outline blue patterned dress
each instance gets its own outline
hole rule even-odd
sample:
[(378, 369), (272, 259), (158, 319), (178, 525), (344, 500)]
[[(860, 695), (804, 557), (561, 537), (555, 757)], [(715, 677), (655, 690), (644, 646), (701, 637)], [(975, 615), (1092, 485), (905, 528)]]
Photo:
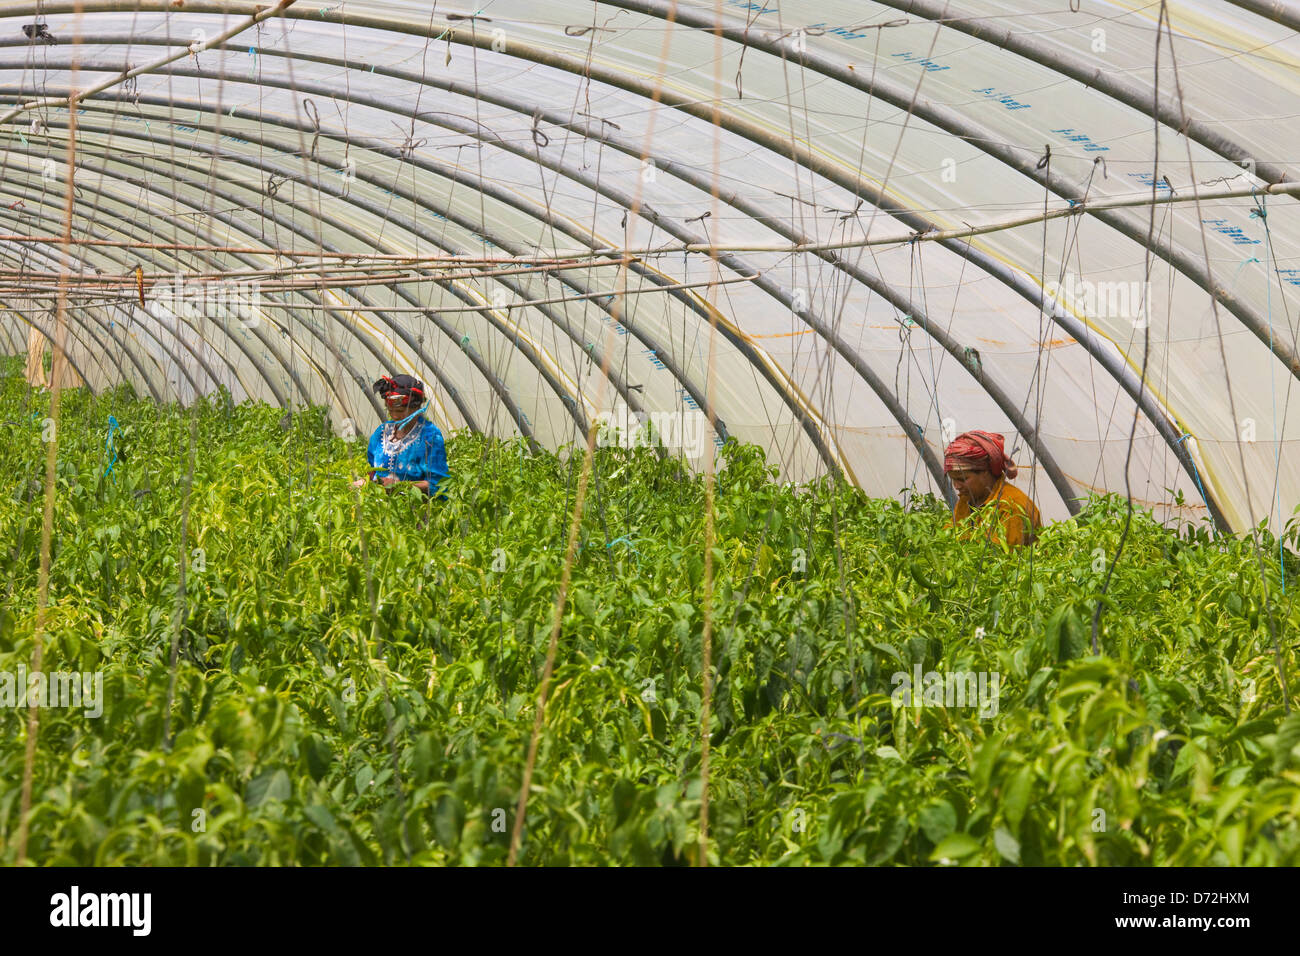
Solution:
[[(405, 481), (427, 480), (429, 484), (426, 494), (435, 495), (442, 479), (449, 476), (443, 435), (435, 424), (422, 415), (417, 420), (413, 433), (394, 442), (390, 436), (389, 448), (385, 449), (385, 437), (394, 435), (394, 423), (388, 421), (377, 428), (370, 438), (367, 455), (370, 465), (376, 469), (371, 479), (377, 481), (390, 473)], [(394, 451), (393, 444), (402, 446)], [(411, 438), (408, 444), (405, 438)]]

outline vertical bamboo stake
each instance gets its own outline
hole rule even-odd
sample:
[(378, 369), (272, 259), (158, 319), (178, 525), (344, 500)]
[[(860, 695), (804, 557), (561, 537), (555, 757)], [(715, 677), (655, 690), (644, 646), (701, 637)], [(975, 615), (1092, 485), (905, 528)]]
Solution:
[[(506, 867), (512, 867), (516, 864), (526, 816), (527, 803), (537, 756), (562, 623), (585, 503), (588, 481), (594, 469), (594, 451), (599, 421), (593, 416), (587, 431), (587, 438), (567, 544), (560, 585), (556, 597), (554, 616), (523, 776), (512, 828)], [(602, 351), (604, 357), (596, 408), (603, 407), (606, 383), (609, 378), (611, 324), (606, 327)], [(611, 311), (611, 320), (619, 321), (625, 294), (627, 266), (630, 260), (625, 257), (620, 267), (616, 298)]]
[(536, 712), (519, 796), (513, 823), (507, 866), (513, 867), (517, 859), (531, 784), (554, 664), (575, 554), (588, 482), (593, 462), (596, 425), (594, 421), (588, 431), (586, 450), (578, 486), (573, 516), (571, 522), (560, 586), (557, 595), (550, 639), (536, 706)]
[[(594, 467), (594, 452), (598, 419), (593, 418), (588, 430), (587, 440), (566, 550), (565, 563), (556, 602), (555, 614), (520, 793), (513, 822), (507, 866), (512, 868), (517, 860), (538, 746), (543, 725), (545, 707), (558, 646), (558, 641), (585, 500), (588, 480)], [(620, 260), (614, 300), (610, 312), (611, 324), (606, 326), (602, 351), (602, 373), (596, 408), (603, 408), (606, 386), (609, 381), (610, 347), (613, 323), (620, 321), (626, 296), (627, 270), (632, 258), (624, 254)], [(676, 12), (676, 0), (669, 11), (652, 100), (653, 106), (658, 107)], [(639, 178), (626, 221), (628, 230), (634, 230), (641, 206), (641, 195), (645, 175)], [(641, 155), (643, 173), (649, 154), (656, 116), (652, 109), (648, 120), (645, 145)], [(630, 234), (625, 231), (624, 245), (631, 246)]]
[[(31, 673), (40, 673), (43, 665), (43, 646), (45, 618), (49, 600), (49, 572), (56, 485), (55, 481), (63, 369), (67, 362), (65, 351), (67, 335), (67, 304), (71, 250), (71, 236), (75, 194), (76, 122), (78, 97), (75, 92), (69, 97), (68, 132), (65, 157), (67, 166), (61, 264), (58, 286), (50, 397), (51, 440), (47, 444), (44, 505), (38, 580), (38, 595), (34, 630)], [(37, 738), (39, 729), (39, 702), (28, 700), (28, 718), (20, 802), (19, 824), (16, 845), (16, 860), (20, 863), (26, 859)]]
[[(705, 503), (702, 660), (701, 727), (701, 792), (699, 866), (708, 867), (710, 739), (712, 680), (711, 668), (714, 585), (713, 574), (713, 549), (715, 538), (715, 447), (709, 447), (705, 453)], [(711, 221), (720, 223), (719, 179), (721, 130), (719, 105), (722, 95), (722, 1), (715, 0), (714, 55), (714, 93), (712, 110), (713, 136), (712, 152)], [(716, 305), (717, 285), (719, 278), (718, 247), (716, 241), (710, 243), (710, 281), (707, 292), (710, 320), (710, 331), (705, 389), (710, 428), (708, 433), (711, 445), (717, 427), (713, 396), (718, 313)]]

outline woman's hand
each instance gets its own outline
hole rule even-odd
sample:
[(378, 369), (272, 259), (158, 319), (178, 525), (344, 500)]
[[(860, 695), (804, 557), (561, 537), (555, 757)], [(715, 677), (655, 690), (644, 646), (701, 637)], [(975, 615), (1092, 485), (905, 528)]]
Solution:
[(380, 482), (384, 487), (389, 488), (399, 483), (401, 479), (391, 474), (389, 474), (380, 479)]
[(355, 488), (362, 488), (367, 483), (367, 479), (363, 477), (364, 478), (359, 478), (352, 482), (351, 486)]

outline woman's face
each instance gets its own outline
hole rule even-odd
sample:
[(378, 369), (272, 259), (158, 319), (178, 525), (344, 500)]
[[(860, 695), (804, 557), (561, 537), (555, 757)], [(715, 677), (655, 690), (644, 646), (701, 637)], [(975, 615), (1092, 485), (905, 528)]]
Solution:
[(977, 506), (982, 504), (989, 496), (996, 481), (988, 469), (977, 470), (966, 468), (951, 470), (949, 477), (958, 496)]
[(385, 402), (390, 420), (399, 420), (406, 417), (409, 413), (409, 408), (411, 396), (394, 392), (385, 396)]

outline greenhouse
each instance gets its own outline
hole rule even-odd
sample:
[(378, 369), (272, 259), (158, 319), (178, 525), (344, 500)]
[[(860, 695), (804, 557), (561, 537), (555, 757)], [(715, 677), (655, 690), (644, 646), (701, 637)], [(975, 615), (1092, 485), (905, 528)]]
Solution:
[(486, 0), (468, 5), (387, 0), (43, 0), (0, 8), (0, 440), (7, 479), (0, 501), (0, 862), (44, 866), (1294, 866), (1300, 864), (1299, 460), (1287, 459), (1289, 410), (1300, 402), (1300, 3), (1268, 0)]

